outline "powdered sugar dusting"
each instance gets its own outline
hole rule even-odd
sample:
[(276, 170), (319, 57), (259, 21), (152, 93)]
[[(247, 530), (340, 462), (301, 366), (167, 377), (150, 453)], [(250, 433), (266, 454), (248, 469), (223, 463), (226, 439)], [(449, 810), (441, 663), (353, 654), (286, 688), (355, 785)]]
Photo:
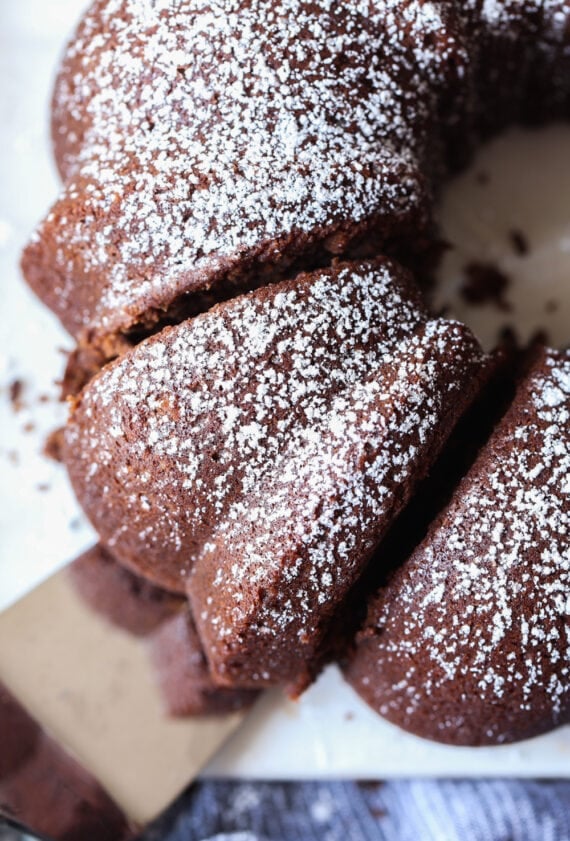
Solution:
[(354, 0), (350, 3), (319, 2), (318, 8), (304, 0), (227, 0), (223, 2), (156, 0), (106, 0), (88, 13), (68, 50), (54, 101), (69, 182), (39, 235), (50, 249), (50, 264), (57, 276), (57, 303), (63, 318), (74, 318), (76, 331), (125, 329), (151, 306), (164, 308), (181, 291), (210, 287), (219, 272), (243, 271), (244, 256), (271, 264), (286, 261), (287, 249), (325, 238), (342, 229), (344, 239), (364, 221), (380, 213), (386, 236), (426, 200), (426, 184), (419, 164), (437, 150), (440, 139), (433, 137), (427, 152), (422, 128), (437, 110), (437, 92), (454, 67), (466, 62), (444, 3)]
[(400, 341), (397, 356), (336, 397), (325, 413), (307, 428), (296, 428), (273, 466), (249, 494), (232, 505), (197, 564), (189, 589), (194, 610), (212, 667), (219, 677), (238, 682), (277, 683), (292, 679), (314, 656), (324, 629), (351, 585), (355, 582), (371, 552), (431, 460), (436, 436), (444, 435), (456, 413), (461, 392), (479, 371), (481, 357), (472, 340), (459, 325), (434, 320)]
[[(258, 586), (260, 574), (275, 575), (273, 562), (255, 536), (238, 557), (238, 547), (259, 520), (268, 536), (283, 535), (283, 547), (304, 541), (312, 555), (305, 596), (293, 597), (296, 618), (308, 599), (318, 605), (328, 604), (343, 575), (348, 582), (375, 538), (376, 519), (394, 508), (394, 487), (405, 487), (415, 467), (422, 463), (466, 387), (481, 369), (483, 355), (466, 329), (445, 321), (430, 322), (401, 271), (385, 260), (290, 281), (232, 301), (149, 340), (103, 372), (87, 387), (67, 431), (67, 460), (74, 486), (100, 534), (116, 555), (170, 586), (180, 588), (196, 560), (221, 553), (224, 540), (231, 547), (233, 581)], [(283, 630), (292, 614), (282, 605), (278, 626)], [(229, 570), (216, 583), (230, 593)]]
[[(349, 252), (352, 238), (367, 237), (376, 251), (411, 228), (426, 232), (434, 183), (437, 187), (447, 166), (447, 144), (476, 139), (480, 110), (485, 122), (496, 120), (497, 103), (478, 102), (478, 74), (485, 76), (486, 57), (479, 54), (498, 37), (497, 59), (505, 33), (521, 46), (512, 81), (525, 80), (533, 58), (528, 48), (557, 57), (564, 40), (568, 11), (559, 0), (492, 1), (362, 0), (341, 3), (282, 0), (99, 0), (87, 13), (65, 55), (55, 97), (56, 140), (68, 181), (60, 198), (34, 238), (25, 267), (31, 283), (75, 335), (93, 342), (147, 321), (150, 311), (163, 312), (184, 294), (214, 289), (228, 280), (244, 288), (257, 271), (286, 271), (291, 261)], [(505, 81), (505, 108), (513, 97), (512, 85)], [(560, 83), (556, 73), (545, 70), (554, 87)]]
[(551, 38), (557, 35), (559, 39), (563, 38), (568, 15), (568, 10), (563, 0), (523, 0), (517, 0), (513, 3), (506, 0), (483, 0), (482, 7), (482, 17), (485, 22), (493, 27), (500, 27), (507, 32), (512, 28), (513, 15), (528, 15), (535, 14), (539, 10), (547, 23), (547, 29)]
[[(471, 706), (478, 700), (499, 709), (505, 703), (514, 714), (546, 709), (546, 716), (561, 724), (569, 715), (570, 655), (570, 449), (567, 442), (570, 418), (570, 352), (546, 351), (520, 389), (515, 402), (476, 464), (458, 489), (449, 508), (395, 580), (376, 603), (374, 625), (383, 631), (370, 646), (378, 653), (377, 670), (389, 670), (394, 685), (378, 690), (377, 701), (380, 711), (414, 727), (414, 717), (423, 715), (428, 704), (441, 704), (444, 696), (460, 717), (462, 700)], [(489, 739), (500, 741), (508, 735), (508, 726), (494, 723), (489, 705)], [(441, 728), (458, 728), (458, 718), (442, 716)]]
[[(229, 303), (146, 342), (95, 380), (87, 391), (67, 433), (72, 473), (84, 499), (86, 481), (102, 484), (98, 526), (120, 557), (121, 534), (141, 528), (141, 557), (150, 551), (157, 534), (157, 553), (174, 552), (182, 570), (189, 569), (195, 554), (184, 536), (200, 530), (202, 523), (221, 518), (236, 487), (252, 493), (295, 427), (311, 427), (324, 417), (333, 394), (359, 382), (386, 358), (391, 361), (402, 334), (412, 331), (427, 318), (422, 308), (403, 293), (408, 288), (397, 283), (387, 263), (376, 268), (344, 269), (340, 274), (285, 284)], [(117, 482), (121, 490), (121, 514), (115, 500), (108, 510), (104, 501), (114, 493)], [(142, 469), (133, 474), (130, 459), (135, 456)]]

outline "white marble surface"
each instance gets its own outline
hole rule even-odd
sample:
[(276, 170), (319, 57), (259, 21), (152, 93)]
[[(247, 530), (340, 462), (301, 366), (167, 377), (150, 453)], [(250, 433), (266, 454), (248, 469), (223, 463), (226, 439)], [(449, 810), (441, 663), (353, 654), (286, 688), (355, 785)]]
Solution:
[[(57, 192), (57, 181), (51, 161), (48, 136), (48, 102), (57, 55), (84, 4), (83, 0), (23, 0), (0, 4), (0, 206), (0, 260), (3, 313), (0, 352), (0, 610), (89, 545), (95, 537), (73, 500), (63, 470), (40, 455), (46, 432), (62, 421), (65, 411), (56, 401), (54, 381), (61, 374), (63, 359), (60, 348), (71, 348), (71, 341), (22, 283), (18, 267), (19, 252), (31, 230)], [(523, 335), (547, 324), (554, 341), (561, 344), (570, 340), (570, 291), (564, 295), (564, 281), (570, 278), (570, 157), (570, 129), (558, 127), (533, 135), (516, 134), (494, 144), (478, 161), (476, 166), (447, 191), (443, 212), (447, 236), (459, 246), (445, 257), (440, 303), (451, 303), (455, 313), (469, 321), (486, 342), (491, 343), (501, 320), (515, 318)], [(418, 774), (456, 776), (478, 775), (570, 776), (570, 727), (518, 746), (474, 750), (443, 747), (413, 738), (380, 720), (344, 685), (335, 669), (329, 669), (297, 704), (284, 701), (276, 692), (263, 698), (240, 731), (208, 767), (206, 774), (273, 778), (334, 777), (385, 777)], [(463, 264), (469, 260), (494, 261), (517, 280), (508, 294), (515, 303), (513, 312), (501, 313), (491, 305), (469, 309), (458, 292)], [(532, 248), (524, 259), (514, 254), (508, 234), (513, 227), (524, 231)], [(9, 386), (16, 378), (23, 381), (22, 409), (15, 413), (9, 399)], [(484, 187), (476, 175), (483, 169), (490, 175)], [(560, 302), (556, 311), (547, 313), (552, 299)]]

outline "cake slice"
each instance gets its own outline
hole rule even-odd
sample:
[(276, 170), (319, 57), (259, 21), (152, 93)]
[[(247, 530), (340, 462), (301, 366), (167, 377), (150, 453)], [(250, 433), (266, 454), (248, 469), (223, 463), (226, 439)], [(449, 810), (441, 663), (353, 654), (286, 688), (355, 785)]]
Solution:
[(396, 356), (382, 365), (369, 379), (334, 400), (322, 421), (299, 431), (261, 483), (231, 508), (196, 562), (188, 587), (193, 611), (215, 679), (233, 686), (262, 686), (285, 682), (294, 696), (310, 683), (327, 654), (322, 648), (335, 623), (344, 621), (342, 606), (388, 527), (409, 500), (418, 482), (425, 476), (478, 381), (481, 360), (472, 337), (464, 327), (444, 321), (429, 321), (400, 342)]
[(410, 276), (394, 262), (380, 260), (340, 264), (236, 298), (145, 341), (97, 375), (76, 400), (67, 429), (64, 455), (76, 493), (107, 547), (117, 559), (166, 589), (189, 593), (196, 623), (216, 678), (226, 684), (253, 687), (282, 682), (301, 687), (311, 679), (324, 633), (377, 543), (429, 467), (454, 424), (477, 389), (487, 361), (467, 327), (430, 317)]
[(376, 711), (398, 725), (421, 736), (454, 744), (472, 745), (506, 743), (533, 736), (570, 720), (570, 390), (570, 353), (541, 349), (518, 389), (514, 401), (446, 507), (412, 555), (370, 602), (367, 620), (344, 671), (349, 682)]

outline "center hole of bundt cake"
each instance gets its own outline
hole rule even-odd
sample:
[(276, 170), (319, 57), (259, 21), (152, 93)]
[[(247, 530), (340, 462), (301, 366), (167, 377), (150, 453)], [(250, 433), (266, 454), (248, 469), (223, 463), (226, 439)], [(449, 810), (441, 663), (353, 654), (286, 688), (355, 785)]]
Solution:
[(468, 324), (487, 348), (495, 346), (501, 333), (509, 328), (522, 343), (541, 333), (550, 345), (564, 347), (570, 343), (570, 128), (567, 123), (539, 129), (513, 129), (482, 147), (469, 167), (449, 183), (443, 193), (438, 210), (442, 238), (449, 245), (440, 264), (434, 302), (436, 307)]

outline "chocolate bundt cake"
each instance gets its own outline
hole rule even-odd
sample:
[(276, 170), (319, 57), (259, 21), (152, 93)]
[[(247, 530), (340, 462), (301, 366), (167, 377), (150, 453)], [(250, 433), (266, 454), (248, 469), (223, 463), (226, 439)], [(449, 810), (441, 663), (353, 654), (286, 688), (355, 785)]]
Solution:
[(386, 718), (421, 736), (455, 744), (497, 744), (526, 738), (570, 721), (570, 352), (541, 351), (519, 388), (512, 405), (422, 542), (371, 602), (367, 621), (344, 671), (349, 682), (370, 705)]
[[(214, 680), (243, 689), (279, 683), (298, 693), (330, 655), (331, 638), (342, 631), (349, 599), (376, 547), (412, 496), (487, 375), (488, 363), (470, 332), (459, 324), (430, 317), (404, 264), (422, 277), (434, 239), (433, 201), (447, 173), (465, 163), (477, 142), (515, 120), (538, 121), (570, 114), (570, 6), (567, 0), (384, 0), (330, 4), (293, 0), (252, 0), (215, 4), (199, 0), (96, 0), (84, 17), (64, 57), (53, 100), (53, 137), (64, 190), (26, 249), (22, 263), (28, 281), (78, 341), (65, 381), (76, 396), (66, 434), (65, 458), (75, 491), (106, 546), (119, 561), (165, 589), (187, 594)], [(527, 735), (543, 726), (533, 712), (511, 731)], [(568, 662), (562, 637), (550, 641), (555, 659)], [(497, 512), (507, 520), (510, 496), (497, 499)], [(457, 724), (457, 741), (480, 738)], [(493, 570), (485, 557), (479, 566), (488, 580)], [(535, 480), (521, 468), (521, 488)], [(175, 616), (172, 633), (185, 631)], [(498, 727), (490, 739), (507, 738)]]

